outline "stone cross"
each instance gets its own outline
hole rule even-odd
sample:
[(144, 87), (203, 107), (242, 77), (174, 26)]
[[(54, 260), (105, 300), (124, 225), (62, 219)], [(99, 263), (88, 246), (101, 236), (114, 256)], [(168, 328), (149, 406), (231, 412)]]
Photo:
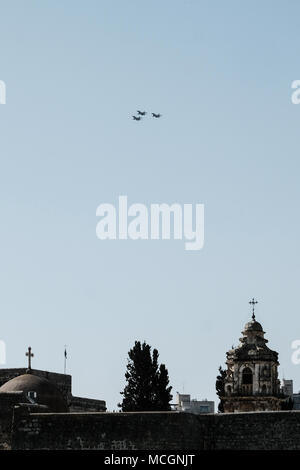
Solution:
[(34, 355), (31, 351), (31, 347), (29, 346), (28, 348), (28, 352), (26, 352), (26, 356), (28, 357), (28, 369), (31, 370), (31, 358), (35, 356)]
[(259, 302), (254, 300), (256, 299), (252, 298), (251, 302), (250, 300), (249, 303), (251, 306), (252, 304), (252, 319), (255, 320), (255, 305)]

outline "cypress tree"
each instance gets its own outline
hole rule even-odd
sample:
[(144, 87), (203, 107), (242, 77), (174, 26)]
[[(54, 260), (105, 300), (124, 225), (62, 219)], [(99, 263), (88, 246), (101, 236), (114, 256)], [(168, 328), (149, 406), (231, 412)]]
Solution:
[(224, 413), (224, 406), (222, 398), (225, 394), (225, 386), (226, 370), (222, 369), (221, 365), (219, 368), (219, 374), (216, 379), (216, 392), (220, 400), (218, 407), (218, 412), (220, 413)]
[(169, 382), (168, 372), (164, 364), (158, 365), (158, 359), (159, 355), (157, 349), (154, 349), (151, 355), (151, 346), (145, 342), (135, 341), (135, 345), (128, 353), (128, 361), (125, 376), (127, 382), (123, 392), (121, 392), (123, 399), (122, 403), (118, 405), (123, 411), (155, 411), (170, 410), (170, 405), (169, 403), (172, 398), (171, 391), (172, 387), (168, 386)]

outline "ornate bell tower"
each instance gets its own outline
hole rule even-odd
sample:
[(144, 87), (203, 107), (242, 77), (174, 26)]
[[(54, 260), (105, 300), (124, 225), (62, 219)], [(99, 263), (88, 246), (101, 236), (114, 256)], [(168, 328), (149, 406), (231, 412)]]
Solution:
[(268, 341), (264, 337), (265, 333), (260, 323), (255, 320), (255, 306), (257, 302), (253, 299), (249, 302), (252, 306), (252, 320), (245, 325), (240, 342), (239, 347), (227, 351), (227, 374), (225, 380), (225, 396), (222, 398), (225, 412), (262, 411), (276, 411), (281, 409), (280, 386), (280, 382), (278, 378), (278, 353), (269, 349), (267, 345)]

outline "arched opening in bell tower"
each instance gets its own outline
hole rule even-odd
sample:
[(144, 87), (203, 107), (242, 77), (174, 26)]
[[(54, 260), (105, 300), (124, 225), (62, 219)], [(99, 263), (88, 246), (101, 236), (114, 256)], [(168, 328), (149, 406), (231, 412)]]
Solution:
[(248, 367), (247, 367), (243, 370), (242, 375), (242, 389), (243, 393), (248, 395), (252, 394), (253, 386), (253, 375), (252, 370)]

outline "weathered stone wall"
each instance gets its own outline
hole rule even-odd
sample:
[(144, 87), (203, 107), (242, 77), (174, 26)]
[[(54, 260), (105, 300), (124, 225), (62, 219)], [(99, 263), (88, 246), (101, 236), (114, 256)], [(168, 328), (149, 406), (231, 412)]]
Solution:
[(102, 400), (92, 399), (88, 398), (76, 397), (72, 396), (69, 406), (69, 411), (72, 412), (99, 412), (106, 411), (106, 402)]
[(294, 411), (276, 411), (274, 412), (260, 412), (242, 413), (224, 414), (202, 417), (200, 417), (203, 431), (205, 438), (205, 448), (219, 450), (300, 450), (300, 412)]
[(15, 415), (13, 429), (12, 448), (17, 449), (101, 449), (109, 450), (120, 449), (165, 450), (242, 449), (250, 450), (265, 449), (300, 449), (300, 412), (294, 411), (246, 413), (215, 415), (196, 415), (185, 413), (170, 412), (160, 413), (96, 413), (64, 414), (27, 414)]
[(12, 423), (13, 409), (16, 404), (21, 400), (22, 402), (23, 392), (13, 392), (11, 393), (0, 393), (0, 450), (6, 450), (10, 448), (11, 444), (11, 435)]
[(8, 412), (2, 413), (4, 412), (0, 411), (0, 450), (6, 450), (10, 449), (11, 445), (11, 434), (12, 412)]
[(167, 413), (108, 413), (50, 414), (46, 415), (38, 414), (27, 416), (21, 415), (19, 420), (15, 417), (13, 436), (13, 449), (112, 449), (116, 450), (129, 449), (187, 449), (196, 448), (198, 444), (197, 422), (192, 414), (165, 412)]

